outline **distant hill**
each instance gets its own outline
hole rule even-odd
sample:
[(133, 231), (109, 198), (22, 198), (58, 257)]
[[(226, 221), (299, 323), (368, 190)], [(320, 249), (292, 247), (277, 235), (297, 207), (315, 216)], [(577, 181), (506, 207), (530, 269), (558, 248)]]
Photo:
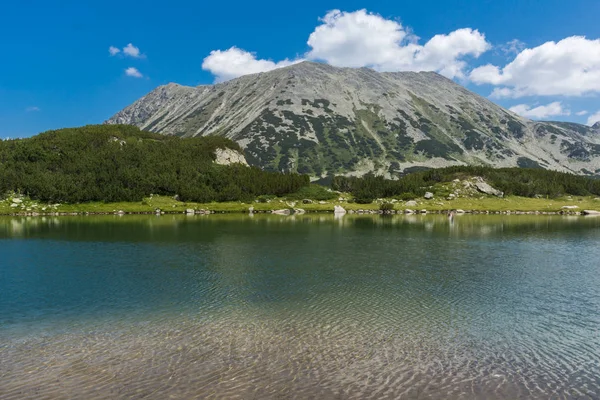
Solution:
[(534, 122), (516, 115), (434, 72), (412, 72), (380, 73), (367, 68), (338, 68), (318, 63), (304, 62), (265, 73), (244, 76), (221, 84), (193, 87), (170, 84), (159, 87), (108, 120), (107, 124), (132, 124), (157, 133), (182, 137), (217, 135), (234, 140), (244, 149), (249, 163), (268, 170), (306, 173), (316, 177), (336, 175), (360, 175), (370, 172), (390, 177), (423, 167), (442, 167), (456, 165), (477, 165), (499, 167), (536, 167), (588, 175), (600, 174), (600, 124), (593, 127), (565, 122)]
[(217, 156), (230, 155), (236, 161), (245, 162), (237, 144), (225, 138), (216, 136), (182, 139), (141, 131), (137, 127), (121, 125), (93, 125), (84, 127), (49, 131), (30, 138), (0, 141), (0, 195), (8, 192), (17, 191), (36, 199), (52, 202), (123, 201), (140, 201), (151, 194), (178, 196), (183, 200), (203, 202), (251, 199), (263, 194), (280, 195), (296, 191), (309, 183), (308, 177), (291, 174), (270, 173), (238, 163), (225, 166), (217, 163), (228, 163), (226, 156), (220, 161)]

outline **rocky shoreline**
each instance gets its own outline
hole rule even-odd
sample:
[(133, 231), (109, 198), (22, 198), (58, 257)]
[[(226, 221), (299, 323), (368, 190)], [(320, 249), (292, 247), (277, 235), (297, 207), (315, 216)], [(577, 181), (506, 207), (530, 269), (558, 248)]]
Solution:
[(600, 215), (600, 211), (592, 210), (572, 211), (574, 210), (564, 210), (555, 212), (545, 211), (502, 211), (480, 210), (463, 210), (459, 209), (445, 210), (429, 210), (425, 209), (419, 210), (406, 209), (402, 210), (375, 210), (369, 209), (345, 210), (341, 207), (337, 206), (343, 210), (315, 210), (293, 209), (265, 210), (257, 210), (243, 211), (239, 210), (231, 211), (199, 209), (200, 210), (188, 209), (184, 211), (166, 211), (162, 210), (148, 211), (131, 211), (99, 212), (90, 211), (78, 212), (26, 212), (0, 213), (0, 216), (22, 216), (26, 217), (49, 216), (70, 216), (121, 215), (189, 215), (232, 214), (268, 214), (288, 216), (291, 215), (300, 215), (308, 213), (312, 214), (359, 215), (425, 215), (429, 214), (456, 215), (550, 215), (573, 216), (587, 216)]

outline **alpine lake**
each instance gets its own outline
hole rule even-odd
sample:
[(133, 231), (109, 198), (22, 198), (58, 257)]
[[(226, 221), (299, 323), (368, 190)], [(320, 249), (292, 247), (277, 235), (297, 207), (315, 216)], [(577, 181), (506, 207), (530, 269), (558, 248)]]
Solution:
[(0, 399), (442, 399), (600, 399), (600, 218), (576, 216), (459, 215), (451, 219), (444, 215), (218, 215), (200, 215), (49, 217), (0, 217)]

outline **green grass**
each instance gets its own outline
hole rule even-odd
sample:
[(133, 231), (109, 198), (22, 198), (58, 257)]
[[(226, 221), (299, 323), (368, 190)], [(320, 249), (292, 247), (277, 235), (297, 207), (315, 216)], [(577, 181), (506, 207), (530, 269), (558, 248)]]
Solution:
[[(24, 199), (20, 206), (15, 208), (11, 207), (11, 199), (0, 201), (0, 214), (26, 213), (30, 212), (45, 213), (55, 212), (62, 213), (114, 213), (121, 211), (128, 213), (150, 213), (158, 209), (166, 213), (183, 213), (186, 209), (203, 210), (208, 210), (220, 213), (247, 213), (250, 206), (257, 212), (267, 212), (273, 210), (288, 208), (301, 208), (308, 212), (332, 212), (334, 205), (341, 205), (347, 210), (379, 210), (382, 202), (374, 202), (370, 204), (358, 204), (336, 199), (324, 201), (315, 201), (311, 204), (304, 204), (300, 201), (292, 201), (284, 199), (275, 199), (265, 203), (251, 202), (238, 202), (204, 203), (182, 202), (169, 197), (161, 196), (155, 196), (139, 202), (125, 202), (109, 203), (95, 202), (75, 204), (61, 204), (55, 207), (35, 201)], [(435, 211), (458, 209), (478, 211), (524, 211), (557, 212), (562, 210), (562, 206), (578, 206), (577, 209), (568, 211), (600, 210), (600, 201), (592, 197), (566, 197), (554, 199), (541, 199), (511, 196), (504, 198), (489, 197), (477, 198), (460, 198), (453, 200), (430, 199), (432, 200), (417, 199), (417, 206), (407, 206), (405, 201), (398, 201), (394, 203), (394, 210), (402, 210), (409, 209)], [(342, 194), (345, 199), (351, 196)], [(386, 203), (393, 199), (385, 199)]]

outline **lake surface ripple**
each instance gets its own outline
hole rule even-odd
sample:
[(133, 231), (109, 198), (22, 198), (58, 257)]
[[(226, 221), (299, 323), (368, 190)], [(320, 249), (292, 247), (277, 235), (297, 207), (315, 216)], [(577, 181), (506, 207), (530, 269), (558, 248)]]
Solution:
[(460, 216), (451, 221), (444, 216), (263, 216), (144, 216), (0, 218), (0, 399), (122, 398), (365, 399), (431, 398), (438, 399), (600, 398), (600, 218), (527, 216)]

